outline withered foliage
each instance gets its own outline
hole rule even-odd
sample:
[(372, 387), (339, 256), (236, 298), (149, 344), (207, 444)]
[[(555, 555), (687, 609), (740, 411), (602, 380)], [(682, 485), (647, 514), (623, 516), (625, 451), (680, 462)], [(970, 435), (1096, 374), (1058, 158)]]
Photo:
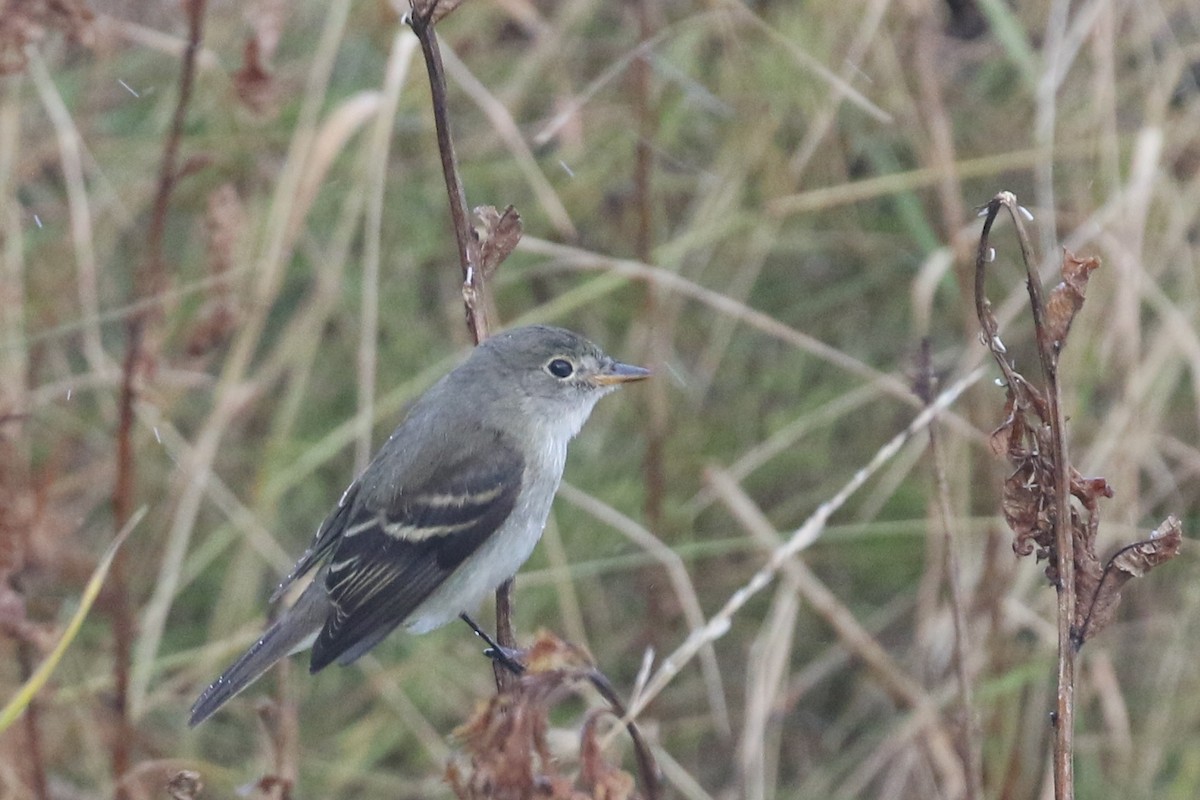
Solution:
[[(1053, 460), (1052, 428), (1045, 414), (1047, 406), (1039, 391), (1014, 371), (1017, 381), (1009, 383), (1004, 422), (991, 434), (990, 443), (994, 453), (1007, 457), (1014, 467), (1003, 488), (1002, 513), (1015, 535), (1013, 550), (1023, 557), (1035, 552), (1038, 561), (1047, 560), (1046, 577), (1056, 586), (1059, 580), (1056, 553), (1055, 522), (1055, 503), (1056, 467)], [(1076, 580), (1090, 573), (1093, 586), (1100, 576), (1099, 561), (1093, 552), (1099, 519), (1098, 502), (1100, 498), (1112, 498), (1113, 491), (1104, 478), (1086, 478), (1070, 467), (1071, 493), (1083, 509), (1071, 508), (1071, 523), (1076, 549)]]
[(589, 712), (581, 727), (578, 771), (573, 777), (565, 771), (551, 752), (547, 739), (550, 710), (592, 681), (596, 670), (588, 653), (542, 630), (525, 656), (525, 671), (515, 685), (482, 703), (470, 720), (454, 732), (465, 750), (448, 764), (445, 777), (459, 800), (517, 800), (521, 798), (548, 798), (552, 800), (631, 800), (638, 797), (633, 776), (606, 760), (597, 739), (597, 722), (612, 712), (605, 708)]
[[(1017, 371), (998, 335), (998, 326), (983, 290), (983, 274), (989, 229), (1001, 206), (1017, 209), (1011, 193), (1001, 193), (988, 207), (988, 219), (982, 235), (976, 267), (977, 310), (985, 341), (1003, 373), (1007, 393), (1003, 421), (989, 436), (992, 452), (1007, 458), (1014, 468), (1003, 484), (1002, 513), (1015, 535), (1013, 549), (1019, 557), (1035, 554), (1038, 561), (1047, 560), (1046, 576), (1061, 591), (1057, 531), (1057, 476), (1066, 475), (1069, 482), (1069, 528), (1074, 569), (1075, 617), (1071, 622), (1072, 639), (1076, 649), (1112, 621), (1122, 587), (1131, 577), (1138, 577), (1177, 554), (1182, 536), (1179, 520), (1169, 517), (1149, 539), (1124, 547), (1103, 567), (1095, 549), (1100, 518), (1099, 500), (1113, 497), (1113, 488), (1104, 477), (1084, 477), (1072, 464), (1058, 464), (1056, 440), (1066, 434), (1058, 428), (1064, 424), (1049, 394), (1056, 391), (1058, 357), (1065, 344), (1073, 320), (1082, 307), (1089, 277), (1101, 264), (1096, 258), (1079, 258), (1064, 250), (1061, 281), (1043, 303), (1035, 272), (1030, 268), (1030, 291), (1039, 354), (1046, 387), (1039, 388)], [(1028, 259), (1027, 243), (1015, 213), (1024, 256)]]
[(1145, 540), (1121, 548), (1110, 559), (1099, 579), (1095, 593), (1075, 637), (1077, 647), (1111, 622), (1120, 599), (1121, 588), (1132, 578), (1140, 577), (1153, 568), (1173, 558), (1178, 554), (1182, 541), (1182, 526), (1177, 517), (1171, 515)]
[(48, 32), (57, 31), (73, 42), (88, 43), (92, 34), (93, 12), (86, 0), (0, 0), (0, 75), (19, 72), (25, 68), (27, 60), (25, 49), (27, 45), (36, 44), (46, 38)]
[(501, 213), (493, 206), (477, 207), (474, 211), (481, 225), (475, 232), (479, 242), (479, 262), (485, 278), (489, 278), (517, 245), (522, 235), (522, 225), (520, 214), (510, 205)]
[(414, 17), (424, 20), (430, 25), (435, 24), (455, 10), (462, 4), (465, 0), (413, 0), (412, 5)]
[(1068, 251), (1064, 251), (1064, 259), (1062, 267), (1062, 281), (1052, 290), (1046, 304), (1045, 325), (1047, 338), (1058, 347), (1065, 341), (1072, 321), (1083, 305), (1087, 283), (1092, 272), (1100, 266), (1099, 260), (1093, 257), (1078, 258)]

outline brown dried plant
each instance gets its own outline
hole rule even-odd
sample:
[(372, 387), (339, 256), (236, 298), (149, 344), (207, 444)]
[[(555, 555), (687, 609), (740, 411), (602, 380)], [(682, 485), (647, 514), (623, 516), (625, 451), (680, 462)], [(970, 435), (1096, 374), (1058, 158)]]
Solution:
[[(1046, 576), (1056, 588), (1061, 584), (1056, 526), (1058, 516), (1055, 498), (1058, 469), (1065, 469), (1069, 477), (1069, 495), (1077, 502), (1069, 506), (1069, 527), (1072, 541), (1074, 588), (1078, 600), (1071, 626), (1076, 649), (1110, 622), (1119, 599), (1119, 590), (1129, 578), (1138, 576), (1178, 554), (1182, 533), (1178, 519), (1169, 516), (1149, 538), (1123, 548), (1103, 566), (1096, 552), (1100, 499), (1113, 497), (1114, 488), (1102, 477), (1084, 477), (1074, 466), (1057, 462), (1054, 441), (1059, 426), (1046, 393), (1016, 370), (996, 332), (997, 325), (985, 296), (981, 294), (980, 319), (987, 344), (1005, 376), (1006, 394), (1003, 422), (990, 434), (992, 452), (1007, 458), (1014, 468), (1003, 486), (1002, 513), (1015, 535), (1013, 547), (1019, 557), (1036, 553), (1037, 561), (1047, 560)], [(1035, 310), (1036, 332), (1044, 371), (1057, 377), (1057, 358), (1065, 345), (1073, 319), (1083, 306), (1088, 280), (1101, 263), (1094, 257), (1080, 258), (1064, 250), (1061, 282), (1052, 289), (1041, 310)], [(1003, 192), (992, 204), (1005, 206), (1011, 196)], [(995, 216), (989, 204), (989, 222)], [(986, 248), (987, 228), (981, 245)]]
[[(1103, 567), (1096, 551), (1101, 499), (1113, 497), (1113, 488), (1104, 477), (1085, 477), (1069, 462), (1058, 366), (1073, 320), (1082, 308), (1090, 275), (1101, 265), (1097, 258), (1079, 258), (1064, 250), (1061, 281), (1044, 300), (1040, 281), (1021, 217), (1028, 214), (1008, 191), (999, 193), (982, 212), (986, 217), (977, 252), (975, 279), (976, 310), (985, 343), (1003, 373), (1006, 392), (1003, 421), (989, 437), (994, 453), (1007, 458), (1013, 468), (1002, 489), (1002, 513), (1015, 535), (1013, 547), (1019, 557), (1036, 553), (1037, 560), (1047, 560), (1046, 575), (1059, 594), (1059, 679), (1054, 762), (1056, 799), (1073, 797), (1072, 751), (1074, 655), (1084, 642), (1111, 623), (1125, 583), (1177, 555), (1183, 534), (1178, 519), (1169, 516), (1147, 539), (1122, 548)], [(999, 336), (999, 327), (985, 293), (985, 267), (993, 251), (987, 244), (992, 225), (1002, 208), (1007, 208), (1015, 224), (1025, 266), (1043, 385), (1038, 386), (1018, 372)]]
[[(633, 776), (605, 759), (597, 734), (598, 722), (608, 715), (620, 716), (621, 708), (598, 708), (586, 714), (580, 730), (579, 767), (573, 778), (566, 774), (548, 745), (549, 711), (565, 699), (579, 694), (585, 685), (608, 684), (597, 672), (589, 653), (542, 630), (524, 656), (525, 671), (518, 681), (480, 705), (471, 719), (454, 732), (465, 750), (447, 765), (446, 779), (459, 800), (502, 800), (537, 797), (559, 800), (631, 800), (638, 797)], [(655, 777), (643, 775), (649, 780), (647, 796), (654, 797)], [(639, 757), (645, 757), (644, 745), (638, 738)]]

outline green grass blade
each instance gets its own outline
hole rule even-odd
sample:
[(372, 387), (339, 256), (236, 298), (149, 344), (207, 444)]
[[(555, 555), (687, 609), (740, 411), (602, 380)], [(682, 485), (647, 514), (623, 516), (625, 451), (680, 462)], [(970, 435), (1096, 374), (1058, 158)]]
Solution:
[(35, 696), (47, 682), (78, 633), (102, 587), (116, 553), (129, 534), (147, 513), (147, 507), (143, 506), (132, 516), (107, 549), (85, 587), (79, 606), (59, 641), (48, 656), (0, 712), (0, 733), (7, 729), (10, 724), (20, 717)]

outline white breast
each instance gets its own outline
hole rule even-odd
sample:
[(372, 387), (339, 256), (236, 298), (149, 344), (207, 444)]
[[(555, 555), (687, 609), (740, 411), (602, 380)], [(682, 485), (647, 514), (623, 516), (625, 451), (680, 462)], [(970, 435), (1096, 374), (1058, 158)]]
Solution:
[[(530, 556), (543, 531), (555, 493), (561, 480), (568, 442), (574, 432), (567, 435), (535, 436), (547, 444), (534, 454), (526, 466), (523, 486), (513, 510), (503, 525), (470, 556), (407, 619), (405, 626), (410, 632), (423, 633), (453, 621), (462, 613), (473, 613), (488, 595), (504, 581), (513, 576)], [(573, 420), (560, 420), (555, 433), (565, 433)]]

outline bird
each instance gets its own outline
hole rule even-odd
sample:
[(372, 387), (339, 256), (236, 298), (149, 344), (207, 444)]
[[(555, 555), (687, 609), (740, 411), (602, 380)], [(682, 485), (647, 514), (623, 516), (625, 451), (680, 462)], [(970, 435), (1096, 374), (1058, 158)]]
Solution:
[(527, 560), (539, 540), (563, 474), (568, 444), (577, 435), (599, 399), (623, 384), (648, 378), (650, 370), (616, 361), (583, 336), (558, 327), (535, 325), (507, 330), (485, 339), (411, 405), (406, 416), (320, 525), (311, 544), (270, 597), (273, 604), (301, 579), (312, 574), (312, 581), (264, 634), (199, 696), (189, 712), (189, 726), (200, 724), (282, 658), (311, 647), (310, 672), (315, 673), (332, 663), (351, 664), (400, 626), (413, 633), (426, 633), (472, 611)]

